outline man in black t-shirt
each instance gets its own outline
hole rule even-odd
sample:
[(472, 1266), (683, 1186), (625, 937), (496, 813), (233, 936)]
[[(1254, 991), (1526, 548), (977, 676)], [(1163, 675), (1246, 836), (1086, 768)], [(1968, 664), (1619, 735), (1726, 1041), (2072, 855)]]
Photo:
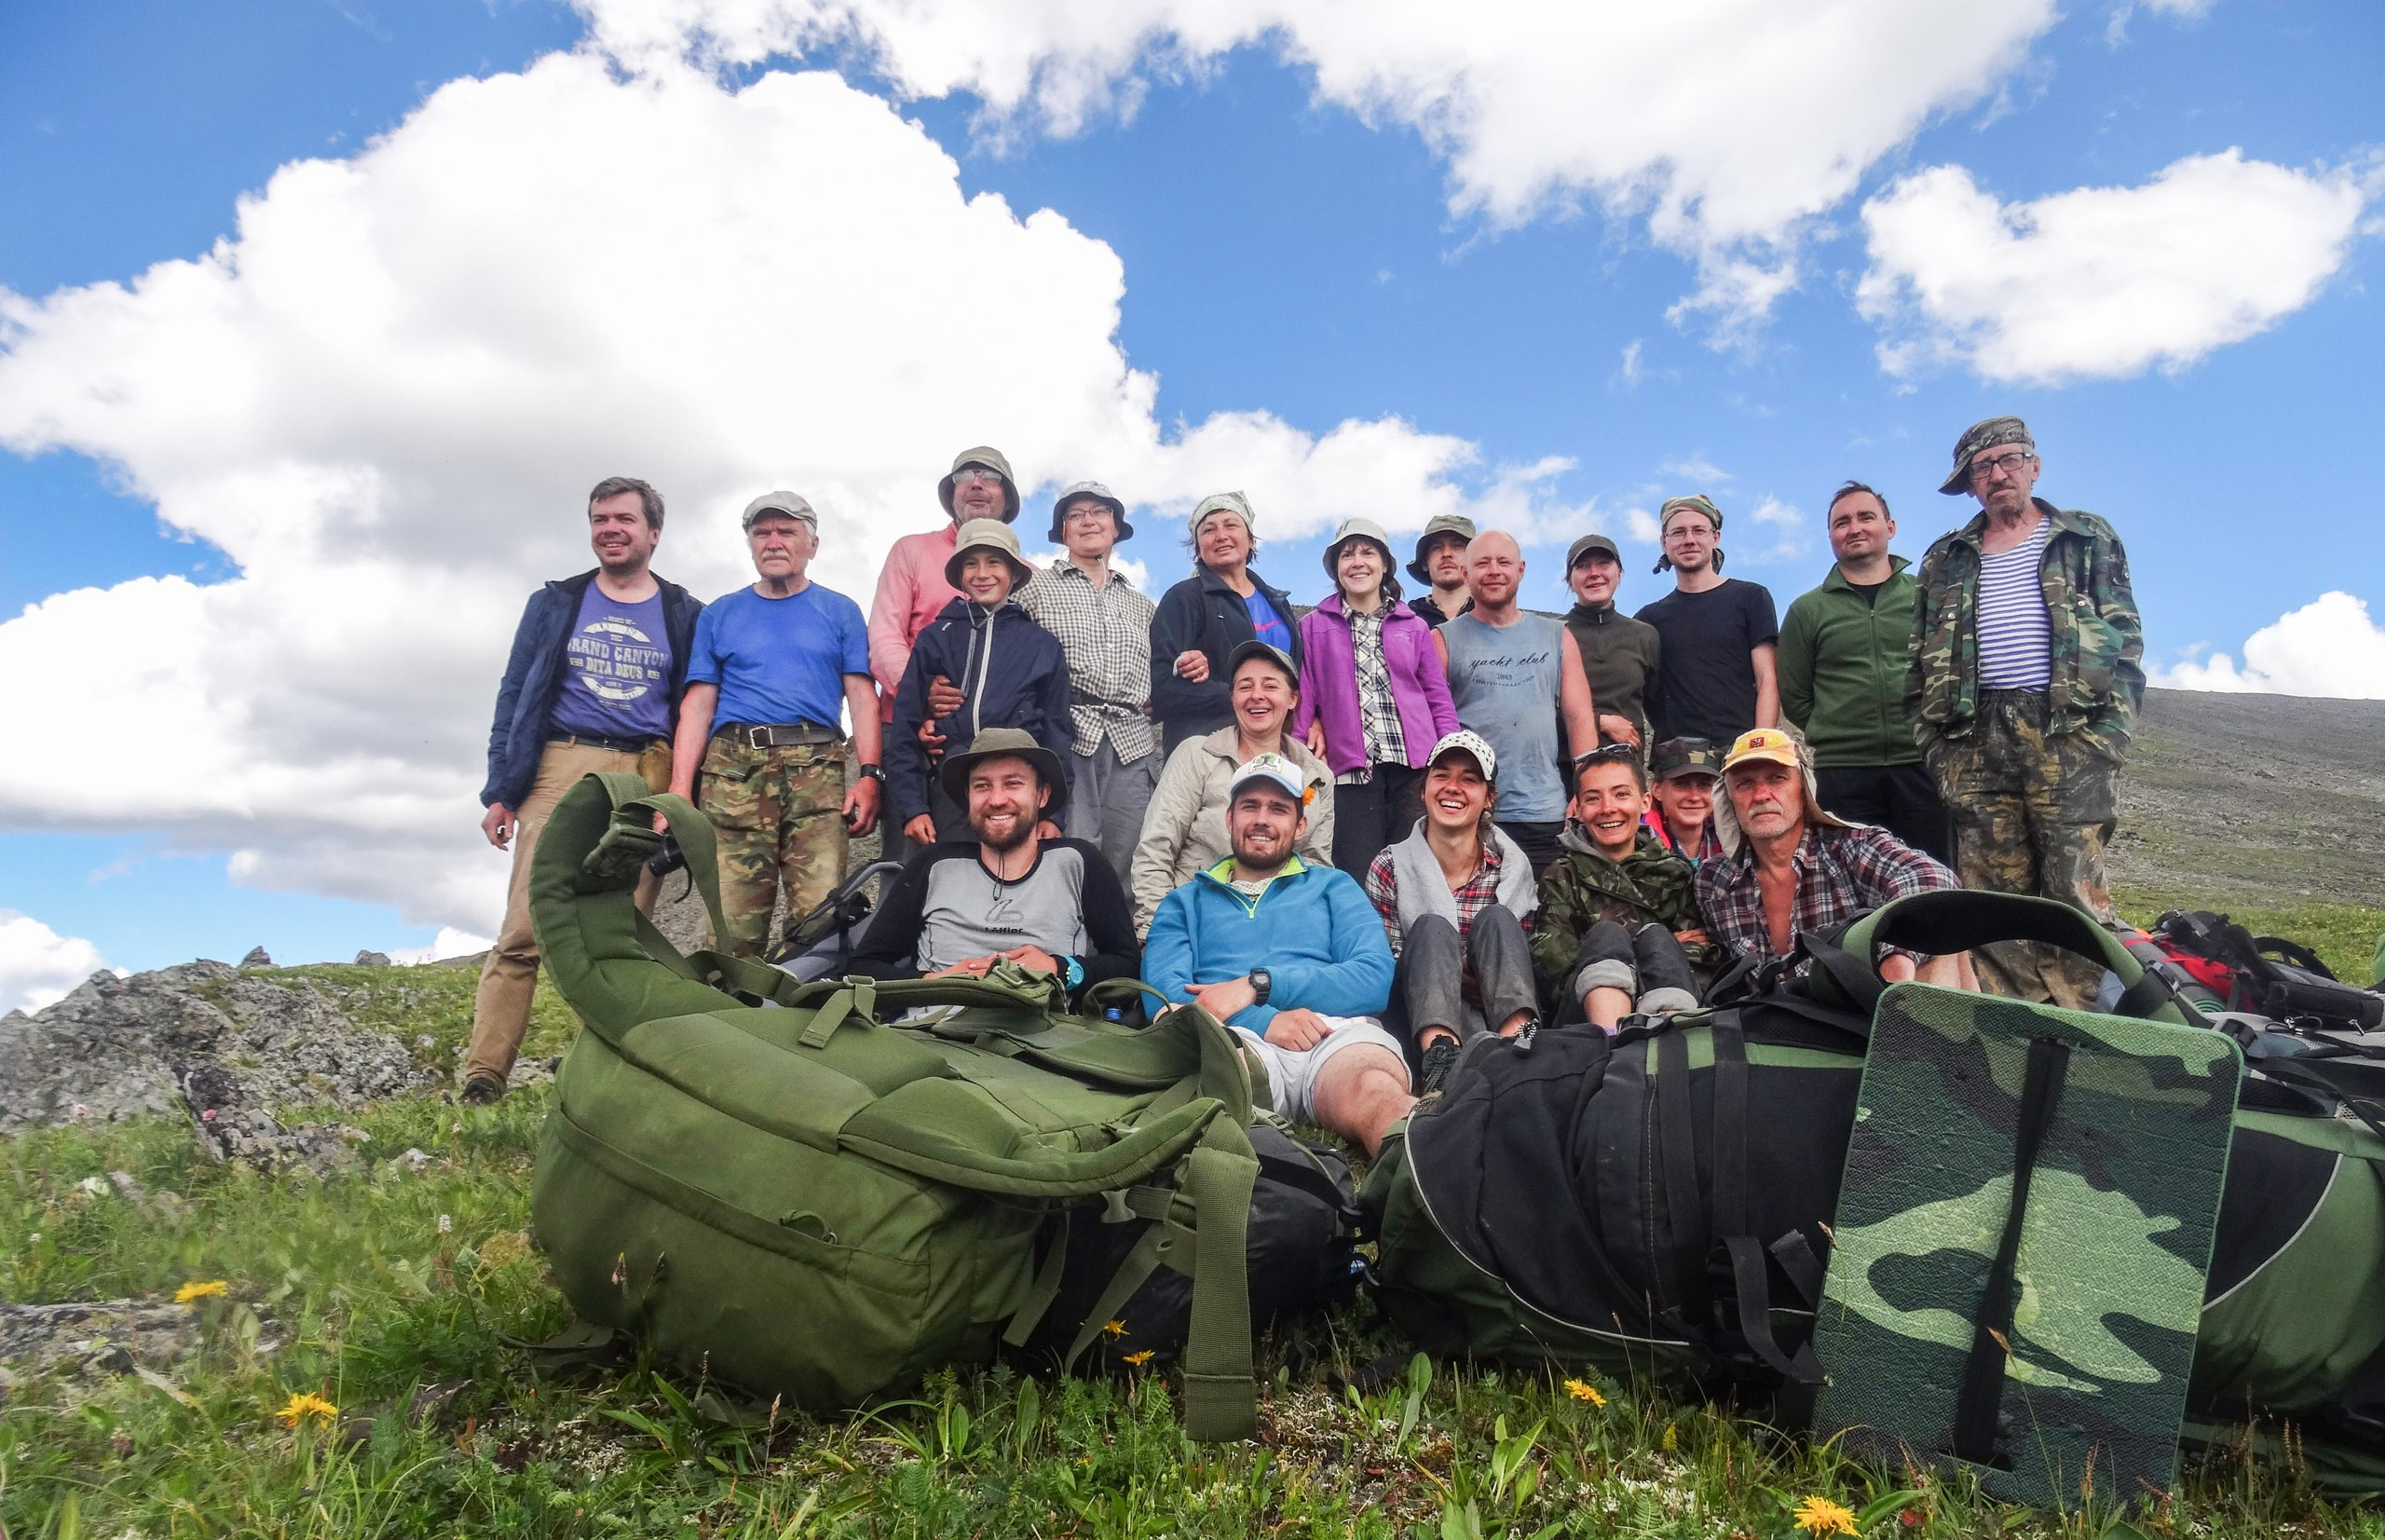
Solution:
[(1777, 726), (1779, 709), (1776, 668), (1778, 620), (1772, 594), (1762, 584), (1723, 578), (1724, 552), (1717, 547), (1724, 515), (1705, 496), (1670, 498), (1658, 513), (1664, 552), (1655, 570), (1675, 572), (1676, 591), (1641, 609), (1635, 618), (1655, 627), (1660, 636), (1663, 671), (1648, 706), (1657, 739), (1684, 736), (1727, 743), (1751, 728)]

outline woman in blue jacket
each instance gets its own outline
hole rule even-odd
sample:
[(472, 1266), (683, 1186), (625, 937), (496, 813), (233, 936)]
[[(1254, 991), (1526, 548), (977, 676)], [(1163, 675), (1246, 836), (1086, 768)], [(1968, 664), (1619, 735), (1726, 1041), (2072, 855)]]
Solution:
[(1206, 497), (1195, 508), (1189, 522), (1196, 566), (1192, 575), (1171, 587), (1160, 600), (1151, 626), (1152, 711), (1163, 728), (1163, 754), (1170, 754), (1185, 740), (1217, 730), (1233, 721), (1227, 661), (1237, 645), (1261, 640), (1290, 658), (1297, 671), (1302, 655), (1294, 609), (1286, 593), (1266, 583), (1250, 565), (1257, 549), (1253, 518), (1247, 499), (1237, 491)]

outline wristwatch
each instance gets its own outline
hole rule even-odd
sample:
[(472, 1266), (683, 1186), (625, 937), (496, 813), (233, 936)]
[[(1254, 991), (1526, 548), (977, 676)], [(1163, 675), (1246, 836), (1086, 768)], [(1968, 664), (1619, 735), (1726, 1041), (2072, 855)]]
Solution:
[(1254, 1003), (1263, 1004), (1268, 1002), (1272, 988), (1272, 976), (1269, 971), (1263, 968), (1254, 968), (1247, 974), (1254, 989)]
[(857, 767), (857, 773), (863, 777), (879, 783), (882, 785), (887, 778), (881, 765), (876, 764), (862, 764)]

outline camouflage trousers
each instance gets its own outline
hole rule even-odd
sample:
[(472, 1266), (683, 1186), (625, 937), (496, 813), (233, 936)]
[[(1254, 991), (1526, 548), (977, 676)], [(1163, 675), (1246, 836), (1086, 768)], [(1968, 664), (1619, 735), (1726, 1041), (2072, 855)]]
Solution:
[[(2114, 920), (2106, 879), (2106, 848), (2113, 831), (2119, 763), (2102, 744), (2084, 734), (2046, 735), (2048, 699), (2041, 691), (1985, 689), (1968, 736), (1937, 741), (1927, 752), (1929, 767), (1955, 823), (1956, 875), (1967, 888), (2045, 896), (2070, 904), (2107, 925)], [(2007, 942), (1982, 950), (1973, 958), (1983, 985), (1991, 993), (2076, 1009), (2092, 1009), (2103, 972), (2101, 965), (2037, 943)]]
[(746, 957), (761, 956), (782, 882), (790, 917), (798, 917), (824, 900), (845, 875), (849, 836), (841, 812), (846, 793), (845, 749), (841, 743), (756, 748), (729, 737), (714, 737), (702, 762), (697, 799), (716, 831), (723, 916), (728, 934), (718, 939), (723, 949)]

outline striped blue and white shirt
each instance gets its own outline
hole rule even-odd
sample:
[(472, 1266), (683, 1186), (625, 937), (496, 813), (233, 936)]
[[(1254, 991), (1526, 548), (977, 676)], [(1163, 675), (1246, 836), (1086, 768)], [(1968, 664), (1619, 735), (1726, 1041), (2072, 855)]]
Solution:
[(2022, 543), (2007, 552), (1982, 556), (1978, 629), (1980, 686), (1983, 688), (2044, 690), (2050, 682), (2050, 622), (2039, 575), (2042, 557), (2051, 531), (2051, 521), (2041, 517), (2034, 532)]

